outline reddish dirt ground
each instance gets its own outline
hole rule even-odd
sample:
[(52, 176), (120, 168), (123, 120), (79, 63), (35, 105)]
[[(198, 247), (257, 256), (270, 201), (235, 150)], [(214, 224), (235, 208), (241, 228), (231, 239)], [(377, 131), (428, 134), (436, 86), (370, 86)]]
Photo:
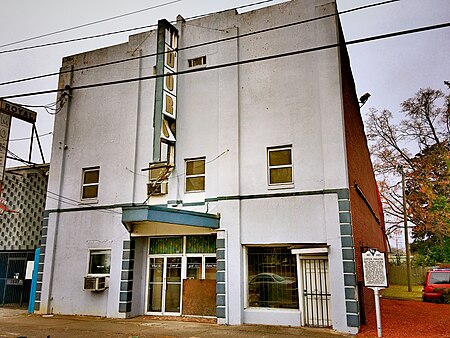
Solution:
[[(450, 304), (425, 303), (417, 301), (405, 300), (380, 299), (382, 335), (385, 338), (450, 338)], [(367, 314), (366, 318), (367, 324), (362, 327), (357, 337), (360, 338), (368, 338), (377, 337), (376, 317), (375, 310)]]

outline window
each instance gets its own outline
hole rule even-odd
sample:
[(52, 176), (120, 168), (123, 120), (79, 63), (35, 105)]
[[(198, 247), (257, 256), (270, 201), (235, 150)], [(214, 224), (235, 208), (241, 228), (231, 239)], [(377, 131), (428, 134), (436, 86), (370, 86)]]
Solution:
[(296, 258), (287, 247), (247, 247), (248, 259), (248, 306), (253, 307), (285, 308), (294, 309), (299, 309)]
[(192, 58), (194, 59), (189, 59), (188, 62), (189, 67), (195, 67), (199, 66), (206, 65), (206, 56), (201, 56), (203, 57)]
[(293, 182), (292, 146), (283, 146), (285, 147), (268, 148), (267, 152), (268, 164), (268, 179), (269, 185), (288, 184), (292, 184)]
[(89, 256), (89, 265), (88, 274), (93, 275), (109, 275), (110, 271), (111, 250), (91, 250)]
[(99, 174), (100, 168), (98, 167), (94, 167), (96, 168), (89, 168), (83, 169), (82, 194), (81, 198), (84, 199), (94, 199), (98, 197)]
[(205, 158), (196, 159), (186, 160), (185, 165), (185, 175), (186, 179), (185, 186), (185, 192), (199, 192), (205, 190)]
[(206, 256), (202, 255), (201, 257), (187, 257), (187, 279), (209, 279), (216, 280), (216, 275), (217, 265), (215, 256)]

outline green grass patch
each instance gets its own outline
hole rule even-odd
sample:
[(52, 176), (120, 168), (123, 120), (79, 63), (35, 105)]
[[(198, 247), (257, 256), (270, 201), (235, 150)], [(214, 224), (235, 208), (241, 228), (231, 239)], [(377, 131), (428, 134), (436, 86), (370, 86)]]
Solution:
[(408, 292), (408, 285), (389, 285), (389, 287), (381, 291), (381, 293), (383, 298), (400, 299), (415, 300), (422, 301), (422, 293), (423, 285), (412, 285), (412, 291)]

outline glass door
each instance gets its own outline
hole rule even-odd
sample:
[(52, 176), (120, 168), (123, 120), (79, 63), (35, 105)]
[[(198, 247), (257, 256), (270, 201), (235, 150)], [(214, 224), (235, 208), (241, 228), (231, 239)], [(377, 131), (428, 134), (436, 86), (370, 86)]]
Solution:
[(166, 257), (166, 268), (165, 289), (164, 291), (165, 295), (165, 308), (163, 312), (167, 312), (180, 313), (181, 287), (181, 270), (182, 262), (181, 257)]
[(180, 313), (181, 290), (181, 270), (182, 262), (181, 257), (149, 257), (149, 277), (147, 311), (150, 312), (157, 312), (163, 314), (171, 313), (178, 314)]

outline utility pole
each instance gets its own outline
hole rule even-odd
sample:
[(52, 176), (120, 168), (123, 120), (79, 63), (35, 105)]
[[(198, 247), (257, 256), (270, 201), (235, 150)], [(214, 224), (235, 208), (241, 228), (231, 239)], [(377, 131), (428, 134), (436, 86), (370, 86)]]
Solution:
[(406, 257), (407, 275), (408, 292), (412, 292), (411, 283), (411, 273), (410, 254), (409, 239), (407, 222), (408, 224), (407, 217), (407, 205), (405, 183), (405, 174), (403, 169), (401, 166), (402, 183), (403, 205), (404, 230), (405, 244)]

